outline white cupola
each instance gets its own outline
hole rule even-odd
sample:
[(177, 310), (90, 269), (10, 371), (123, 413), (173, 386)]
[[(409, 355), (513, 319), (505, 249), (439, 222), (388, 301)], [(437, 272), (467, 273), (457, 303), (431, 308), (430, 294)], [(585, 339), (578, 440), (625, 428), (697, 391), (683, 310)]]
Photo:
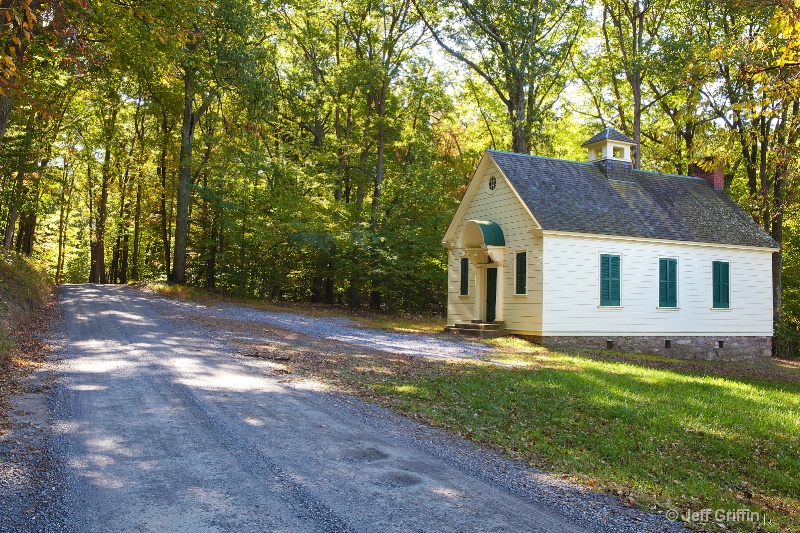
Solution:
[(588, 151), (588, 161), (609, 160), (615, 160), (630, 163), (632, 160), (631, 148), (637, 145), (634, 140), (613, 128), (609, 126), (582, 144)]

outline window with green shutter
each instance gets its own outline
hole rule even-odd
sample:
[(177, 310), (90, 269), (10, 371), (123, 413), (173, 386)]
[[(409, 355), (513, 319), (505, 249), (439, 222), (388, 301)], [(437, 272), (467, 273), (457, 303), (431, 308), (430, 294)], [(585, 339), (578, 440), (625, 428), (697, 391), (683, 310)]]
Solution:
[(468, 295), (469, 281), (469, 258), (461, 258), (460, 284), (460, 295)]
[(527, 252), (518, 252), (516, 255), (515, 284), (515, 294), (519, 295), (523, 295), (527, 293)]
[(677, 260), (672, 258), (659, 258), (659, 307), (677, 307)]
[(600, 306), (620, 306), (620, 255), (608, 255), (604, 254), (600, 256)]
[(712, 276), (713, 308), (720, 308), (725, 309), (730, 307), (730, 263), (722, 261), (713, 261), (712, 266)]

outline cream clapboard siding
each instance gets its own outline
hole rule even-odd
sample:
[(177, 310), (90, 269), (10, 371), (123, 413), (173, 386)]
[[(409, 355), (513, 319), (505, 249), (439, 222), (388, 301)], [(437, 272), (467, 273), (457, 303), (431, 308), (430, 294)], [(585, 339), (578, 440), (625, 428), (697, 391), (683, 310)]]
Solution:
[(471, 320), (474, 307), (475, 283), (475, 269), (474, 265), (470, 264), (469, 283), (469, 294), (466, 296), (460, 296), (460, 261), (462, 256), (457, 254), (457, 250), (451, 250), (448, 254), (448, 310), (447, 323), (450, 325), (463, 321), (467, 322)]
[[(527, 250), (514, 248), (507, 245), (506, 250), (507, 261), (511, 265), (508, 272), (508, 291), (504, 303), (506, 314), (506, 329), (516, 334), (538, 335), (542, 327), (543, 281), (543, 238), (528, 233), (529, 242)], [(515, 288), (515, 254), (519, 251), (527, 251), (527, 294), (523, 296), (514, 294)]]
[[(544, 278), (543, 335), (656, 335), (671, 334), (694, 335), (772, 335), (771, 252), (762, 250), (605, 239), (594, 239), (587, 236), (556, 236), (544, 234)], [(604, 253), (621, 255), (621, 308), (599, 308), (599, 257)], [(678, 259), (678, 309), (658, 309), (658, 260), (661, 256)], [(714, 260), (730, 261), (730, 310), (712, 310), (712, 264)]]
[[(455, 232), (455, 243), (460, 245), (460, 238), (465, 225), (470, 220), (483, 220), (497, 222), (503, 231), (506, 243), (503, 267), (498, 273), (503, 277), (498, 280), (498, 291), (503, 290), (502, 298), (498, 298), (498, 314), (506, 323), (506, 328), (513, 331), (537, 331), (541, 329), (542, 278), (541, 273), (541, 237), (534, 237), (529, 231), (536, 226), (528, 213), (495, 164), (491, 161), (482, 174), (473, 178), (479, 180), (473, 196), (463, 215)], [(463, 256), (458, 248), (453, 248), (448, 255), (448, 324), (473, 320), (476, 266), (470, 264), (469, 296), (460, 296), (460, 260)], [(522, 296), (514, 295), (515, 255), (517, 251), (527, 251), (528, 256), (527, 275), (527, 295)], [(492, 193), (488, 188), (488, 180), (491, 175), (497, 176), (497, 187)], [(502, 300), (502, 316), (499, 305)]]

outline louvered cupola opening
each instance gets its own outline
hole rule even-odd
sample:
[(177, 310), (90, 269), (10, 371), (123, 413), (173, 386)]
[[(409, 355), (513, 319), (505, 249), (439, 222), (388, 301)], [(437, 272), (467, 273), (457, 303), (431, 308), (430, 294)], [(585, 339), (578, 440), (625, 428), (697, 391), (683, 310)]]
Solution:
[(608, 159), (626, 162), (630, 163), (632, 159), (631, 154), (631, 148), (637, 145), (634, 140), (613, 128), (609, 126), (582, 144), (588, 151), (588, 161), (594, 161)]
[(582, 144), (588, 150), (588, 161), (596, 164), (609, 179), (625, 179), (632, 169), (632, 151), (636, 146), (634, 140), (611, 127), (607, 127)]

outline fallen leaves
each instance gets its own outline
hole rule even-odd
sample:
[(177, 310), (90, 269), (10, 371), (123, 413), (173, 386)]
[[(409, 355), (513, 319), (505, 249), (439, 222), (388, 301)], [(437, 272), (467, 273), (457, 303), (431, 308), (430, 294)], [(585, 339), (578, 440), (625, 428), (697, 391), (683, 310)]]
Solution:
[(24, 392), (24, 377), (41, 366), (49, 356), (50, 346), (43, 341), (43, 333), (47, 331), (56, 313), (57, 295), (54, 291), (40, 307), (34, 309), (9, 335), (10, 342), (5, 345), (2, 350), (4, 357), (0, 357), (0, 433), (5, 431), (8, 427), (8, 402), (11, 394)]

